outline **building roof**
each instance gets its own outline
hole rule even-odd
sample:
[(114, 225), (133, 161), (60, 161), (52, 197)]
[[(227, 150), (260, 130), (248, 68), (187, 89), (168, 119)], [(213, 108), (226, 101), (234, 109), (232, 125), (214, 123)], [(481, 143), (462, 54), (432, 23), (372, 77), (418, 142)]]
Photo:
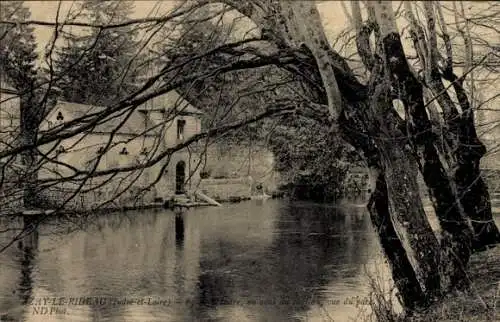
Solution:
[(162, 110), (166, 111), (168, 110), (175, 111), (179, 114), (194, 114), (201, 115), (204, 113), (193, 106), (186, 100), (176, 91), (171, 91), (164, 94), (157, 96), (141, 105), (138, 109), (145, 110)]
[[(142, 133), (147, 129), (151, 129), (144, 135), (152, 135), (156, 134), (155, 129), (153, 129), (150, 121), (148, 125), (148, 121), (147, 116), (141, 113), (133, 112), (128, 118), (120, 127), (120, 123), (124, 121), (128, 113), (120, 113), (114, 114), (106, 118), (106, 120), (101, 123), (97, 124), (91, 132), (98, 133), (110, 133), (119, 127), (116, 131), (117, 134), (123, 134), (136, 135)], [(63, 121), (66, 122), (88, 115), (104, 111), (107, 107), (89, 105), (63, 101), (58, 101), (56, 105), (46, 119), (52, 119), (57, 118), (59, 111), (63, 117)]]
[[(116, 113), (108, 117), (91, 131), (97, 133), (110, 133), (116, 130), (116, 134), (135, 135), (156, 135), (162, 130), (162, 126), (154, 126), (158, 124), (151, 116), (151, 112), (157, 112), (164, 113), (166, 118), (173, 117), (179, 115), (199, 115), (203, 113), (191, 105), (177, 93), (172, 91), (157, 97), (137, 107), (136, 111), (129, 115), (128, 110), (120, 113)], [(104, 111), (107, 107), (89, 105), (63, 101), (59, 101), (46, 118), (51, 119), (57, 118), (57, 114), (61, 112), (65, 122), (91, 114)]]

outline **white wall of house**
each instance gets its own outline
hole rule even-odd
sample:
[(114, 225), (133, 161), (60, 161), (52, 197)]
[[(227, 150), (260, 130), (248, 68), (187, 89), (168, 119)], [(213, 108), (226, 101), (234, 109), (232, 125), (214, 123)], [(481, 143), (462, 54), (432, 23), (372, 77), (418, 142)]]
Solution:
[[(193, 115), (180, 115), (165, 124), (160, 134), (156, 135), (141, 136), (125, 134), (115, 134), (110, 146), (102, 156), (96, 171), (132, 166), (142, 163), (147, 159), (161, 154), (165, 149), (173, 147), (201, 131), (201, 122), (199, 118)], [(110, 189), (115, 189), (119, 186), (125, 187), (134, 178), (139, 177), (132, 186), (139, 187), (147, 186), (157, 179), (166, 162), (168, 162), (161, 178), (155, 185), (158, 196), (164, 198), (170, 195), (175, 191), (176, 171), (176, 164), (181, 161), (185, 162), (186, 189), (195, 188), (199, 183), (199, 175), (201, 167), (197, 156), (189, 151), (189, 147), (174, 153), (169, 160), (165, 158), (153, 166), (143, 170), (136, 170), (131, 176), (130, 172), (119, 175), (113, 179), (111, 184), (106, 186)], [(53, 158), (57, 153), (57, 160), (79, 169), (92, 169), (100, 153), (100, 149), (104, 150), (110, 139), (110, 135), (106, 133), (88, 133), (77, 135), (57, 143), (47, 144), (39, 149)], [(64, 176), (72, 175), (73, 170), (67, 167), (53, 163), (47, 163), (39, 174), (39, 178), (53, 178), (56, 172)], [(56, 118), (58, 110), (52, 112), (42, 124), (41, 131), (49, 130), (49, 124), (53, 127), (62, 122)], [(157, 122), (163, 122), (164, 113), (154, 112), (149, 112), (157, 114), (150, 117)], [(177, 125), (179, 121), (184, 124), (183, 129), (179, 130)], [(93, 179), (91, 183), (98, 184), (102, 179)], [(119, 179), (129, 175), (127, 180)], [(137, 134), (141, 133), (141, 129), (137, 129)], [(125, 148), (126, 154), (122, 153)]]

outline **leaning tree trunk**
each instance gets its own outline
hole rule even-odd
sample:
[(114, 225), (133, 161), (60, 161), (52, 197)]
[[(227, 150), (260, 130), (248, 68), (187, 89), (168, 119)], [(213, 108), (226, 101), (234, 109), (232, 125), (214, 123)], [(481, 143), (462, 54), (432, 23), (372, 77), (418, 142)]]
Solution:
[[(391, 76), (393, 86), (396, 88), (398, 97), (404, 105), (406, 114), (407, 126), (407, 134), (410, 139), (410, 144), (419, 161), (420, 171), (423, 177), (436, 213), (443, 231), (443, 251), (446, 255), (442, 266), (450, 280), (449, 284), (455, 286), (465, 282), (465, 266), (469, 261), (472, 233), (465, 216), (460, 206), (453, 183), (447, 175), (438, 151), (435, 146), (436, 141), (432, 133), (432, 127), (425, 108), (423, 92), (423, 87), (412, 73), (409, 68), (399, 35), (391, 24), (393, 20), (391, 22), (381, 23), (382, 50), (386, 60), (385, 65)], [(382, 22), (386, 19), (394, 19), (389, 3), (387, 7), (383, 4), (375, 6), (377, 19)]]
[[(395, 283), (399, 290), (400, 297), (406, 308), (411, 309), (431, 303), (432, 299), (440, 295), (440, 278), (438, 270), (440, 254), (438, 242), (428, 222), (420, 199), (417, 181), (417, 164), (411, 153), (408, 158), (404, 132), (405, 128), (387, 101), (381, 99), (371, 103), (369, 99), (381, 94), (374, 93), (355, 81), (353, 74), (347, 75), (334, 68), (336, 72), (341, 74), (339, 86), (345, 100), (338, 124), (344, 139), (365, 155), (369, 167), (372, 180), (376, 181), (375, 190), (370, 198), (369, 207), (370, 215), (378, 234), (383, 249), (389, 261)], [(313, 82), (319, 78), (318, 68), (311, 68), (305, 78)], [(325, 95), (311, 83), (310, 92), (324, 103)], [(309, 64), (314, 64), (314, 60), (309, 56)], [(298, 66), (287, 66), (293, 70)], [(340, 57), (332, 54), (335, 60)]]
[[(387, 193), (380, 193), (380, 188), (372, 198), (373, 204), (382, 205), (385, 201), (388, 206), (385, 211), (375, 212), (376, 208), (371, 209), (372, 221), (392, 224), (378, 231), (380, 239), (387, 256), (390, 260), (394, 278), (400, 288), (401, 294), (405, 294), (404, 303), (407, 307), (429, 304), (430, 300), (441, 293), (441, 284), (439, 272), (436, 268), (440, 266), (440, 256), (439, 245), (425, 214), (419, 195), (417, 180), (417, 162), (405, 146), (404, 134), (401, 130), (401, 121), (393, 109), (390, 97), (390, 87), (385, 81), (383, 65), (376, 65), (381, 72), (375, 73), (369, 86), (364, 86), (359, 83), (343, 59), (331, 50), (319, 25), (319, 19), (313, 20), (314, 3), (300, 3), (286, 2), (283, 18), (287, 25), (287, 35), (296, 41), (295, 47), (306, 47), (312, 53), (315, 75), (308, 74), (311, 78), (324, 84), (325, 77), (329, 79), (329, 86), (324, 87), (323, 95), (314, 95), (323, 99), (320, 103), (328, 103), (331, 118), (335, 122), (358, 118), (372, 138), (377, 151), (378, 167), (384, 179)], [(342, 94), (341, 103), (333, 104), (337, 111), (331, 112), (332, 105), (330, 98)], [(392, 243), (395, 249), (388, 248), (387, 241), (396, 238)], [(347, 142), (354, 142), (353, 137), (344, 137)], [(306, 21), (300, 21), (298, 17), (308, 17)], [(348, 118), (338, 118), (343, 112)], [(359, 149), (359, 145), (353, 144)]]
[[(368, 206), (370, 217), (378, 235), (383, 250), (387, 258), (400, 299), (406, 308), (410, 310), (430, 304), (433, 297), (439, 290), (439, 276), (433, 266), (415, 268), (404, 244), (401, 234), (401, 227), (394, 224), (402, 221), (390, 218), (397, 212), (392, 209), (386, 175), (389, 174), (391, 184), (403, 185), (407, 181), (404, 174), (391, 174), (391, 168), (406, 169), (402, 164), (391, 164), (391, 162), (397, 163), (402, 161), (394, 155), (392, 147), (386, 150), (394, 157), (385, 161), (385, 169), (389, 169), (389, 172), (384, 171), (379, 150), (375, 148), (377, 144), (369, 133), (373, 130), (363, 124), (362, 120), (364, 108), (355, 108), (356, 113), (342, 113), (339, 122), (340, 129), (348, 142), (362, 152), (367, 162), (371, 184), (374, 189), (369, 199)], [(429, 243), (427, 250), (432, 250), (427, 254), (429, 262), (436, 264), (437, 256), (437, 243), (426, 221), (415, 226), (426, 228)], [(416, 182), (412, 183), (413, 194), (418, 194)], [(397, 198), (398, 191), (394, 195), (394, 189), (391, 189), (392, 199)], [(415, 217), (425, 219), (421, 212)], [(416, 251), (422, 252), (423, 248)], [(429, 277), (422, 279), (424, 275)], [(418, 210), (418, 205), (414, 205)]]
[(428, 299), (425, 292), (421, 286), (405, 250), (405, 249), (399, 238), (390, 216), (388, 191), (384, 175), (379, 169), (374, 167), (370, 169), (371, 181), (375, 181), (374, 190), (369, 200), (368, 205), (371, 220), (378, 234), (381, 245), (391, 267), (392, 274), (395, 285), (399, 291), (400, 298), (406, 308), (410, 310), (427, 305)]

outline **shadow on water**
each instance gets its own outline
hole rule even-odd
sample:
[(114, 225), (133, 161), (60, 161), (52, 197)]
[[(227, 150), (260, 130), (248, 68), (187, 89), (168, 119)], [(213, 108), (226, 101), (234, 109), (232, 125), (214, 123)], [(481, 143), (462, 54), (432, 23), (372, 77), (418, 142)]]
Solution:
[(182, 213), (176, 213), (175, 216), (175, 237), (176, 243), (178, 247), (182, 248), (182, 247), (184, 243), (184, 218)]
[[(31, 296), (100, 297), (103, 301), (67, 306), (66, 318), (83, 321), (292, 321), (309, 317), (324, 318), (328, 316), (341, 321), (348, 315), (355, 315), (356, 309), (342, 304), (347, 297), (366, 295), (367, 287), (363, 279), (364, 265), (381, 255), (367, 215), (362, 207), (351, 206), (333, 207), (271, 200), (264, 202), (248, 202), (216, 208), (198, 208), (182, 214), (167, 212), (139, 212), (126, 215), (109, 215), (99, 218), (94, 225), (85, 230), (57, 236), (35, 234), (33, 238), (20, 244), (22, 248), (1, 256), (1, 264), (8, 266), (10, 276), (17, 276), (15, 285), (0, 285), (0, 296), (5, 299), (14, 289), (18, 297), (1, 308), (27, 305)], [(46, 321), (46, 317), (33, 315), (26, 311), (17, 311), (14, 321)], [(143, 301), (141, 305), (117, 305), (116, 301), (125, 298)]]
[[(5, 255), (10, 256), (12, 261), (6, 262), (4, 256), (0, 257), (2, 268), (2, 286), (7, 288), (2, 291), (2, 303), (0, 306), (0, 321), (22, 321), (24, 316), (30, 313), (29, 311), (32, 298), (32, 293), (34, 285), (33, 273), (37, 264), (38, 249), (39, 243), (39, 235), (38, 231), (33, 229), (35, 223), (28, 218), (24, 218), (19, 228), (15, 225), (21, 222), (15, 222), (14, 225), (6, 225), (7, 228), (14, 229), (12, 234), (7, 233), (6, 236), (2, 236), (2, 242), (10, 242), (20, 231), (15, 228), (23, 229), (29, 233), (24, 236), (5, 251)], [(6, 292), (10, 292), (10, 298), (5, 298)]]
[[(18, 247), (21, 251), (21, 256), (19, 256), (21, 271), (21, 276), (18, 290), (18, 294), (21, 304), (24, 305), (28, 305), (32, 296), (33, 280), (33, 269), (35, 264), (38, 251), (39, 235), (37, 230), (33, 230), (31, 233), (18, 242)], [(29, 231), (31, 231), (34, 224), (26, 217), (24, 221), (25, 228)]]

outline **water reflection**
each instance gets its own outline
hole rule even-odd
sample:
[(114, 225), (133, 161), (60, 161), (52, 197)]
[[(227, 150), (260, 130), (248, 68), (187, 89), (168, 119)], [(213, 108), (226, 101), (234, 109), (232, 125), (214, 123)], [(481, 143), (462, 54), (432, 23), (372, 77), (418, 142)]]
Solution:
[[(0, 298), (0, 321), (23, 321), (32, 297), (32, 292), (34, 285), (34, 273), (38, 251), (39, 235), (37, 230), (32, 231), (35, 223), (27, 218), (24, 221), (20, 220), (8, 225), (2, 223), (2, 227), (9, 231), (8, 236), (2, 233), (1, 246), (14, 242), (14, 244), (4, 252), (0, 254), (0, 260), (2, 273), (0, 281), (2, 288)], [(25, 231), (32, 232), (26, 235)]]
[[(200, 208), (181, 214), (166, 212), (140, 212), (127, 215), (110, 215), (100, 218), (97, 224), (85, 230), (60, 236), (46, 235), (43, 228), (28, 241), (22, 241), (21, 248), (2, 255), (1, 264), (9, 267), (8, 274), (16, 277), (16, 285), (7, 283), (0, 286), (0, 294), (5, 300), (14, 289), (18, 294), (17, 300), (2, 304), (2, 312), (10, 311), (15, 321), (183, 321), (288, 321), (331, 317), (338, 321), (345, 321), (357, 313), (355, 306), (343, 305), (345, 298), (356, 295), (363, 296), (368, 291), (363, 267), (381, 256), (365, 208), (347, 205), (340, 208), (305, 204), (289, 204), (272, 200), (262, 203), (250, 202), (225, 206), (221, 208)], [(47, 316), (33, 314), (32, 307), (24, 305), (32, 298), (41, 296), (79, 298), (90, 296), (104, 298), (104, 301), (65, 306), (66, 313)], [(127, 305), (117, 301), (125, 298), (138, 302)]]
[(175, 234), (176, 244), (180, 247), (182, 247), (184, 242), (184, 221), (183, 214), (181, 213), (176, 213), (175, 216)]
[(33, 230), (36, 223), (31, 221), (29, 218), (24, 218), (24, 227), (30, 233), (19, 241), (18, 242), (18, 247), (21, 251), (19, 258), (19, 264), (21, 272), (20, 281), (18, 291), (18, 295), (20, 299), (20, 303), (24, 305), (28, 304), (32, 295), (33, 283), (33, 270), (35, 263), (38, 250), (39, 235), (37, 230)]

